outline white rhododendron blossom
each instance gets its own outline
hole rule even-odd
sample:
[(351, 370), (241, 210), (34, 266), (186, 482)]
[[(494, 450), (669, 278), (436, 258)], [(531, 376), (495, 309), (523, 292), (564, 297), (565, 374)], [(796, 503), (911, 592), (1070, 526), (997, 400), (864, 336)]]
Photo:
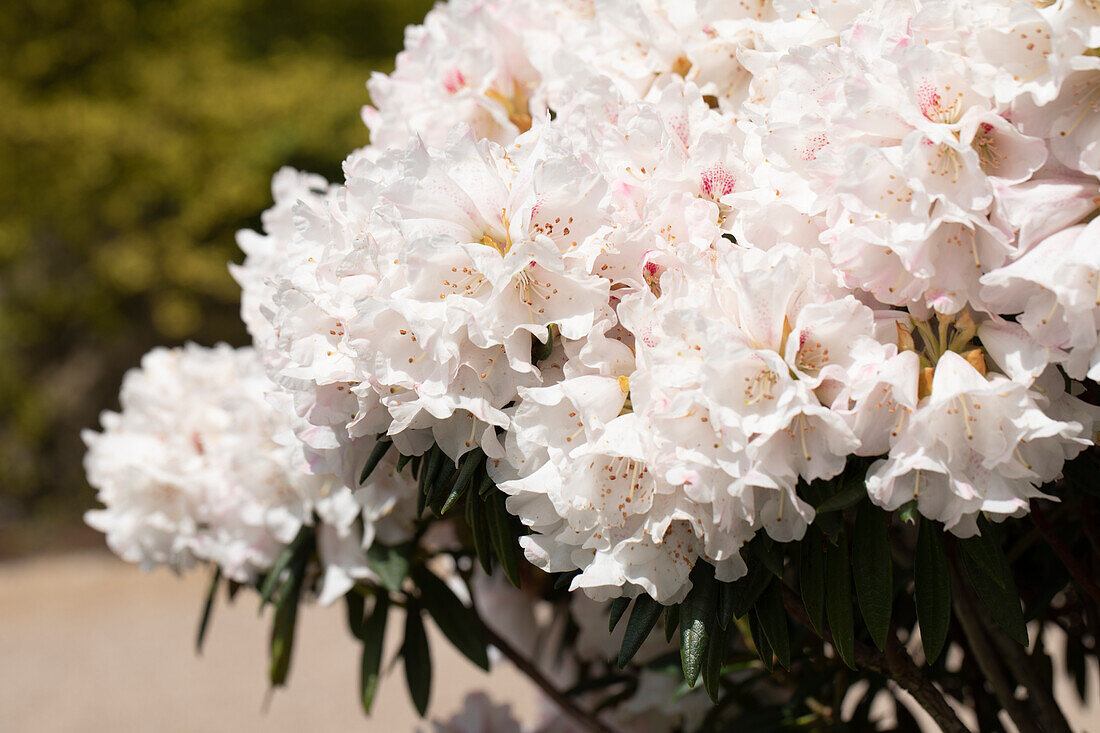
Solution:
[(268, 396), (281, 396), (252, 349), (233, 349), (223, 344), (209, 350), (190, 344), (180, 349), (155, 349), (125, 379), (120, 397), (122, 411), (102, 414), (103, 432), (85, 431), (87, 474), (105, 508), (88, 511), (87, 522), (107, 535), (108, 543), (121, 557), (149, 568), (163, 564), (180, 571), (200, 560), (215, 562), (228, 578), (249, 583), (271, 566), (279, 553), (317, 513), (339, 514), (338, 505), (347, 504), (354, 517), (345, 524), (323, 524), (319, 532), (319, 552), (327, 570), (323, 596), (340, 597), (351, 585), (345, 578), (370, 576), (360, 555), (376, 536), (399, 542), (407, 536), (411, 486), (391, 470), (379, 470), (372, 481), (352, 492), (336, 470), (317, 460), (309, 447), (297, 439), (291, 429), (293, 413)]
[[(90, 440), (89, 471), (108, 509), (89, 518), (128, 559), (178, 565), (213, 558), (244, 578), (260, 573), (303, 523), (317, 522), (326, 600), (370, 574), (362, 548), (403, 541), (419, 511), (407, 461), (425, 471), (437, 445), (452, 467), (485, 457), (485, 472), (527, 533), (520, 541), (526, 559), (544, 571), (570, 573), (570, 589), (600, 600), (646, 593), (665, 605), (686, 598), (694, 566), (706, 560), (724, 582), (746, 574), (742, 548), (761, 532), (778, 542), (801, 540), (825, 497), (854, 482), (886, 510), (909, 505), (961, 537), (977, 533), (979, 517), (1021, 516), (1096, 435), (1095, 383), (1100, 381), (1100, 16), (1094, 2), (943, 1), (451, 0), (410, 30), (392, 73), (371, 78), (370, 145), (349, 155), (337, 183), (286, 168), (277, 174), (261, 232), (240, 233), (245, 263), (233, 266), (255, 352), (156, 352), (124, 389), (124, 412)], [(204, 358), (227, 363), (170, 376), (166, 364)], [(393, 445), (362, 487), (359, 476), (376, 446)], [(228, 398), (256, 411), (237, 415)]]

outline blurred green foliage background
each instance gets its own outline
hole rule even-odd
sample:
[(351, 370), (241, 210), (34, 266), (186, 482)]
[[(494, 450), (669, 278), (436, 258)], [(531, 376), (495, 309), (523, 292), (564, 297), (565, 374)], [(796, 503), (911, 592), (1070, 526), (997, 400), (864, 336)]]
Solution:
[(0, 15), (0, 243), (0, 556), (67, 545), (84, 537), (79, 516), (95, 499), (83, 476), (80, 429), (97, 425), (100, 410), (116, 408), (120, 376), (153, 346), (185, 341), (247, 343), (237, 312), (239, 293), (225, 266), (242, 258), (232, 236), (238, 228), (258, 226), (258, 213), (270, 203), (270, 175), (285, 163), (337, 178), (343, 156), (369, 139), (357, 113), (368, 100), (364, 84), (372, 69), (388, 70), (401, 47), (403, 26), (421, 20), (432, 3), (423, 0), (7, 0)]

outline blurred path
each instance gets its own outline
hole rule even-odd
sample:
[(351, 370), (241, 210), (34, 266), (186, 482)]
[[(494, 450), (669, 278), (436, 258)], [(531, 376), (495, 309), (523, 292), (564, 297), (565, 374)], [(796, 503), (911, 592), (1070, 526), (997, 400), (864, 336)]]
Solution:
[[(231, 607), (220, 593), (201, 658), (193, 652), (194, 634), (208, 579), (202, 571), (179, 578), (164, 569), (146, 574), (102, 551), (0, 563), (0, 730), (24, 733), (145, 733), (183, 733), (273, 731), (361, 731), (398, 732), (432, 728), (420, 722), (408, 698), (400, 662), (383, 678), (371, 718), (364, 717), (358, 705), (359, 649), (347, 631), (343, 603), (329, 608), (303, 606), (288, 687), (275, 693), (266, 714), (260, 712), (266, 691), (266, 649), (270, 615), (258, 619), (256, 594), (243, 591)], [(433, 682), (430, 717), (443, 719), (459, 709), (468, 690), (484, 689), (496, 703), (508, 700), (530, 717), (537, 709), (535, 689), (507, 663), (501, 662), (487, 675), (464, 659), (437, 632), (432, 636)], [(397, 647), (402, 625), (395, 616), (387, 629), (387, 661)]]

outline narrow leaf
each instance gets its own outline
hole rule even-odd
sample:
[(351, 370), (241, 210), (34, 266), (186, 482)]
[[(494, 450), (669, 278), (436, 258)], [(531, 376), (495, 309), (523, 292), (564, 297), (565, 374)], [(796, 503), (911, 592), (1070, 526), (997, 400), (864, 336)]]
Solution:
[(819, 636), (823, 635), (825, 624), (825, 555), (820, 534), (812, 525), (800, 545), (800, 564), (799, 573), (801, 595), (809, 618)]
[(625, 667), (648, 637), (660, 616), (663, 607), (647, 594), (643, 593), (636, 598), (623, 638), (617, 663), (620, 669)]
[(978, 567), (982, 569), (996, 585), (1002, 589), (1006, 588), (1011, 578), (1008, 562), (1000, 546), (999, 539), (993, 526), (983, 515), (979, 514), (978, 525), (980, 534), (972, 537), (960, 540), (958, 544), (962, 547), (965, 556)]
[(380, 592), (376, 597), (375, 605), (370, 617), (363, 621), (361, 628), (361, 636), (363, 643), (360, 683), (360, 696), (364, 712), (369, 713), (379, 684), (385, 628), (389, 606), (389, 598)]
[(482, 468), (484, 457), (483, 451), (479, 448), (468, 454), (455, 480), (450, 493), (442, 505), (441, 514), (445, 514), (463, 495), (472, 483), (477, 472)]
[(737, 619), (743, 617), (756, 602), (760, 595), (775, 576), (760, 562), (751, 556), (747, 563), (749, 568), (746, 576), (735, 582), (735, 590), (734, 615)]
[(283, 574), (290, 565), (299, 549), (305, 544), (307, 538), (311, 536), (311, 528), (303, 526), (293, 540), (280, 553), (272, 567), (268, 572), (260, 589), (261, 598), (260, 611), (267, 605), (278, 588)]
[(481, 624), (473, 610), (464, 605), (461, 601), (445, 583), (423, 566), (418, 566), (414, 572), (413, 577), (421, 592), (421, 601), (439, 628), (456, 649), (478, 666), (487, 671), (489, 667), (487, 644)]
[(826, 580), (826, 593), (825, 604), (829, 625), (837, 653), (847, 666), (854, 669), (854, 624), (852, 604), (851, 575), (847, 538), (842, 534), (838, 545), (826, 545), (825, 550)]
[(442, 462), (442, 452), (437, 445), (433, 445), (422, 458), (420, 472), (418, 476), (418, 516), (423, 513), (423, 510), (427, 504), (435, 476)]
[(694, 686), (699, 676), (703, 655), (707, 647), (711, 627), (716, 625), (717, 591), (713, 568), (710, 564), (701, 560), (696, 563), (691, 576), (693, 586), (681, 606), (680, 615), (681, 641), (681, 660), (685, 680), (689, 686)]
[(867, 495), (865, 480), (861, 477), (845, 484), (839, 492), (828, 498), (816, 507), (816, 513), (821, 514), (842, 510), (854, 505)]
[(427, 476), (426, 497), (425, 501), (435, 514), (439, 516), (443, 500), (446, 496), (450, 478), (454, 476), (456, 468), (452, 460), (437, 446), (435, 464), (429, 464)]
[(948, 562), (943, 543), (942, 529), (931, 520), (922, 517), (918, 534), (915, 563), (915, 598), (919, 628), (927, 662), (931, 665), (942, 651), (947, 635), (951, 611), (951, 591)]
[(473, 541), (475, 551), (483, 571), (490, 576), (492, 572), (492, 554), (490, 534), (484, 501), (479, 496), (471, 496), (467, 504), (467, 512), (466, 517)]
[(874, 642), (879, 649), (884, 649), (889, 631), (893, 597), (892, 576), (892, 562), (887, 527), (887, 516), (885, 512), (869, 503), (865, 503), (860, 506), (855, 523), (853, 541), (853, 570), (857, 600), (866, 625)]
[(563, 588), (567, 588), (571, 585), (572, 581), (579, 573), (579, 571), (575, 571), (571, 572), (564, 572), (558, 573), (554, 583), (554, 589), (559, 590)]
[(359, 480), (359, 484), (365, 483), (371, 474), (388, 451), (392, 445), (392, 440), (388, 438), (383, 438), (378, 440), (371, 452), (362, 470)]
[(520, 585), (518, 566), (518, 543), (513, 531), (511, 518), (505, 507), (505, 495), (500, 491), (490, 494), (486, 502), (490, 537), (494, 548), (506, 577), (517, 589)]
[(760, 533), (751, 544), (754, 553), (765, 567), (777, 578), (782, 578), (783, 574), (784, 551), (782, 545), (775, 542), (764, 533)]
[(771, 671), (774, 667), (774, 653), (764, 633), (760, 623), (759, 617), (754, 607), (748, 614), (749, 632), (757, 651), (758, 656), (764, 664), (767, 670)]
[(409, 561), (405, 554), (398, 548), (386, 546), (375, 541), (366, 551), (366, 558), (369, 567), (379, 578), (383, 586), (388, 590), (395, 593), (400, 593), (402, 583), (408, 572), (409, 566)]
[(362, 629), (364, 614), (364, 597), (354, 589), (344, 595), (346, 607), (348, 628), (354, 637), (362, 639)]
[(220, 566), (215, 566), (208, 589), (207, 595), (204, 603), (197, 632), (195, 645), (196, 653), (201, 654), (206, 634), (212, 614), (215, 598), (221, 579), (221, 571)]
[(483, 497), (496, 487), (491, 477), (486, 473), (480, 480), (477, 490), (478, 495)]
[(620, 597), (612, 600), (610, 605), (609, 616), (609, 633), (613, 633), (619, 621), (629, 606), (632, 599), (628, 597)]
[(396, 471), (401, 472), (404, 467), (412, 460), (413, 456), (401, 454), (398, 458), (396, 464)]
[(734, 617), (734, 611), (736, 591), (734, 583), (726, 582), (720, 582), (718, 585), (718, 596), (717, 615), (719, 627), (724, 630), (728, 628), (730, 623)]
[(1029, 637), (1019, 595), (1010, 573), (1005, 576), (1006, 587), (999, 586), (973, 556), (965, 552), (962, 555), (967, 575), (976, 594), (996, 623), (1004, 629), (1013, 640), (1025, 647), (1028, 647)]
[(679, 624), (680, 608), (679, 604), (666, 606), (664, 624), (665, 637), (667, 643), (671, 643), (676, 633)]
[(723, 667), (727, 656), (727, 632), (719, 627), (713, 630), (705, 654), (705, 658), (702, 673), (704, 687), (713, 703), (717, 704), (719, 700)]
[(432, 671), (430, 654), (419, 605), (411, 601), (407, 607), (405, 634), (403, 649), (407, 686), (415, 707), (421, 717), (425, 715), (429, 702)]
[(277, 601), (270, 646), (270, 659), (269, 678), (272, 686), (281, 686), (285, 684), (288, 675), (293, 648), (296, 625), (296, 620), (305, 562), (293, 566), (290, 575)]
[(767, 638), (768, 642), (779, 662), (786, 669), (790, 669), (790, 649), (789, 632), (786, 612), (783, 606), (781, 587), (781, 581), (775, 578), (761, 595), (755, 606), (756, 614), (762, 630)]

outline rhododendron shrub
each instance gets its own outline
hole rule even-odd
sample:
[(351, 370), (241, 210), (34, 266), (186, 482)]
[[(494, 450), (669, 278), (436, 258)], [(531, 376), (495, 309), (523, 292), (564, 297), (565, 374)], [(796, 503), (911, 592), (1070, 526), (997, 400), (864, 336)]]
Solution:
[[(557, 705), (542, 729), (710, 730), (756, 717), (784, 727), (871, 726), (885, 695), (902, 730), (918, 705), (944, 730), (966, 730), (951, 702), (972, 708), (990, 730), (1002, 708), (1020, 730), (1069, 730), (1041, 669), (1047, 628), (1069, 629), (1068, 670), (1083, 685), (1100, 603), (1100, 503), (1095, 482), (1100, 370), (1100, 8), (1085, 0), (941, 2), (451, 0), (409, 31), (393, 72), (369, 80), (373, 104), (362, 111), (373, 142), (348, 156), (338, 183), (287, 168), (277, 173), (261, 232), (240, 233), (244, 262), (233, 266), (253, 347), (154, 351), (123, 384), (122, 409), (87, 437), (89, 477), (105, 507), (87, 516), (125, 560), (183, 569), (203, 560), (217, 568), (207, 612), (222, 577), (274, 604), (272, 683), (285, 682), (298, 602), (346, 600), (351, 630), (363, 645), (363, 706), (371, 708), (390, 608), (404, 607), (404, 665), (413, 702), (425, 712), (432, 679), (422, 611), (475, 663), (488, 667), (491, 645), (535, 679)], [(518, 727), (508, 711), (478, 696), (442, 731)], [(620, 629), (614, 645), (594, 628)]]

